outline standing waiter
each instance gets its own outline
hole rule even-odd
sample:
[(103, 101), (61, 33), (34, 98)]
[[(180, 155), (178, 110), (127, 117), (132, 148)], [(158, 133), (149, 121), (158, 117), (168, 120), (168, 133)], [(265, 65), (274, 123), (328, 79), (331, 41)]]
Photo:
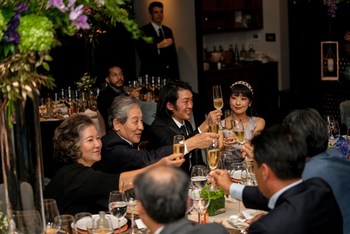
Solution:
[(153, 39), (152, 43), (148, 43), (142, 40), (138, 41), (137, 46), (137, 50), (139, 57), (141, 61), (140, 76), (145, 76), (145, 75), (158, 77), (159, 76), (164, 79), (180, 79), (179, 72), (178, 61), (174, 38), (172, 30), (168, 27), (162, 24), (164, 16), (163, 11), (163, 4), (160, 2), (153, 2), (149, 5), (148, 9), (151, 19), (150, 23), (141, 27), (141, 29), (147, 37), (152, 37)]

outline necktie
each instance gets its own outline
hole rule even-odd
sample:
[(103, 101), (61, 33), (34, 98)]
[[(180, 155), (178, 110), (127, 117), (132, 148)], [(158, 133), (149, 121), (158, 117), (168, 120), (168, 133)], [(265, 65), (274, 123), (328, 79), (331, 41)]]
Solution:
[(160, 41), (164, 40), (164, 36), (162, 28), (160, 28), (158, 29), (158, 33), (160, 40)]
[(185, 125), (182, 125), (180, 128), (180, 129), (182, 133), (185, 137), (188, 135), (187, 132)]

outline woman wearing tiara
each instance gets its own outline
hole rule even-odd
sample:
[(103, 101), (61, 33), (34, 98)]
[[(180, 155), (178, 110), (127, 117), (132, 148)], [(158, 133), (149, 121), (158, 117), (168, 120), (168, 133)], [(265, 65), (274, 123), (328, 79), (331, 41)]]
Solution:
[[(250, 140), (265, 127), (265, 121), (262, 117), (253, 116), (252, 103), (253, 96), (254, 92), (250, 84), (244, 81), (237, 81), (230, 86), (229, 104), (231, 111), (231, 116), (233, 120), (237, 120), (243, 124), (244, 132), (244, 142), (239, 142), (234, 134), (228, 134), (224, 139), (224, 146), (229, 147), (232, 151), (233, 156), (235, 161), (243, 161), (241, 150), (243, 144), (249, 143)], [(223, 120), (222, 125), (225, 126), (225, 120)]]

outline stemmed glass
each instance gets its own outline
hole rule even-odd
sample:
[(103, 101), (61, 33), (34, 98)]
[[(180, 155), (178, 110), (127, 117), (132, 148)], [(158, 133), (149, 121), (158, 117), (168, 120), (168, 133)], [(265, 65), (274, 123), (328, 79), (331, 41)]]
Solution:
[(213, 102), (215, 109), (219, 110), (223, 108), (223, 98), (222, 94), (221, 87), (220, 85), (214, 85), (213, 88)]
[(209, 132), (218, 133), (219, 131), (219, 124), (218, 122), (220, 121), (216, 120), (212, 120), (209, 116), (207, 121), (208, 121)]
[[(185, 145), (185, 137), (182, 135), (175, 135), (173, 138), (173, 153), (180, 153), (184, 154), (185, 148), (184, 143)], [(177, 158), (178, 160), (180, 159), (178, 158)]]
[(189, 196), (192, 202), (193, 208), (198, 214), (198, 221), (200, 224), (203, 220), (207, 209), (210, 203), (210, 198), (208, 190), (195, 189), (191, 189), (193, 190), (190, 190), (190, 196)]
[(126, 198), (128, 202), (128, 206), (131, 212), (131, 232), (129, 233), (134, 234), (135, 232), (134, 226), (135, 224), (135, 220), (134, 216), (136, 205), (136, 198), (134, 190), (133, 186), (134, 187), (132, 182), (130, 182), (128, 187), (131, 187), (125, 191)]
[(244, 126), (241, 120), (233, 120), (233, 129), (236, 139), (236, 141), (240, 144), (244, 144), (245, 142), (245, 137)]
[(334, 145), (336, 143), (337, 139), (338, 136), (340, 135), (338, 122), (332, 117), (331, 116), (327, 116), (326, 118), (328, 126), (329, 143), (330, 145)]
[(194, 188), (200, 189), (204, 187), (207, 182), (207, 168), (203, 165), (195, 165), (192, 167), (191, 174), (191, 184), (192, 184)]
[(56, 216), (59, 216), (59, 213), (56, 201), (55, 199), (44, 199), (44, 211), (46, 223), (45, 230), (46, 233), (55, 233), (59, 230), (57, 230), (53, 228), (54, 220)]
[(119, 191), (115, 190), (115, 191), (110, 192), (109, 199), (109, 208), (110, 214), (114, 215), (117, 219), (118, 220), (118, 224), (117, 224), (119, 232), (120, 232), (121, 228), (119, 224), (121, 219), (126, 215), (127, 209), (127, 200), (125, 195), (124, 192)]
[(11, 230), (15, 233), (27, 234), (38, 233), (43, 233), (43, 227), (42, 220), (40, 214), (37, 210), (28, 210), (24, 211), (13, 211), (11, 223)]
[(66, 214), (62, 215), (60, 215), (55, 217), (53, 227), (54, 229), (58, 229), (58, 232), (56, 233), (73, 234), (72, 222), (74, 225), (75, 223), (75, 221), (74, 216)]
[(79, 222), (81, 226), (81, 227), (86, 228), (87, 233), (91, 233), (92, 227), (92, 214), (88, 212), (78, 212), (80, 213), (76, 213), (74, 217), (75, 221), (75, 226), (74, 224), (75, 232), (78, 234), (80, 230), (78, 223)]

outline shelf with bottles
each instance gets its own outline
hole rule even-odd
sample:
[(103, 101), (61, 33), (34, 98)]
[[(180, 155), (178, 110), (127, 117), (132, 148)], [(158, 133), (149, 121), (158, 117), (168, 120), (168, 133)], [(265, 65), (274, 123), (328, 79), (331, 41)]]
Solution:
[(92, 112), (97, 110), (97, 97), (100, 91), (99, 88), (93, 89), (86, 91), (79, 90), (75, 89), (74, 90), (70, 87), (59, 89), (47, 94), (46, 97), (42, 96), (39, 99), (39, 114), (41, 118), (48, 119), (63, 119), (69, 116), (74, 113), (86, 112), (89, 108)]
[(202, 32), (205, 34), (236, 31), (254, 30), (263, 28), (263, 15), (262, 0), (238, 0), (234, 1), (228, 0), (201, 0), (201, 4)]
[(160, 77), (150, 76), (146, 75), (143, 77), (139, 77), (137, 80), (129, 81), (128, 86), (128, 95), (130, 96), (137, 97), (140, 101), (151, 102), (157, 102), (158, 100), (159, 92), (161, 88), (167, 84), (167, 79), (163, 79)]

